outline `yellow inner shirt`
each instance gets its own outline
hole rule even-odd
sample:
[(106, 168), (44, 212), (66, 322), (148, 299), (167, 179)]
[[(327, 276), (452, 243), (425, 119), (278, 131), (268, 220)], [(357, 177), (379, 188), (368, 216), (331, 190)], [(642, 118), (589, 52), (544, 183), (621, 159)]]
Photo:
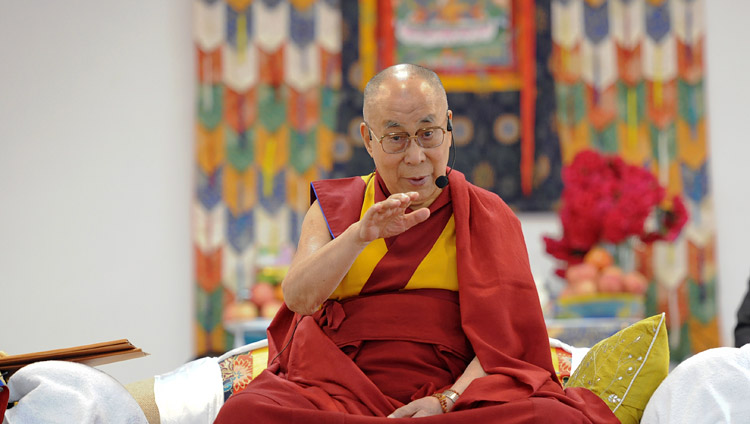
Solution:
[[(452, 215), (432, 248), (420, 264), (405, 286), (404, 290), (431, 288), (444, 289), (458, 291), (458, 282), (456, 261), (455, 226), (454, 218)], [(341, 282), (329, 298), (339, 300), (358, 295), (380, 261), (387, 253), (388, 249), (384, 239), (380, 238), (370, 243), (358, 256)], [(374, 205), (375, 191), (375, 179), (362, 176), (367, 183), (364, 199), (360, 215), (361, 220), (367, 210)]]

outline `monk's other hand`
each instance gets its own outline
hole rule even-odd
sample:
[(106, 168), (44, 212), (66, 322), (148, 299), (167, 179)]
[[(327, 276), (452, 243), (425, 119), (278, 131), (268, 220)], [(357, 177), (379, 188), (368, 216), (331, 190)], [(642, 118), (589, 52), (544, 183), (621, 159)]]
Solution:
[(406, 405), (397, 409), (387, 417), (390, 418), (400, 418), (411, 417), (413, 418), (430, 416), (435, 415), (439, 415), (443, 413), (440, 402), (436, 397), (428, 396), (413, 401)]
[(360, 238), (365, 242), (369, 242), (379, 238), (386, 238), (395, 236), (404, 232), (410, 228), (426, 220), (430, 215), (429, 209), (423, 208), (407, 213), (406, 210), (412, 202), (416, 200), (420, 195), (416, 192), (408, 192), (406, 193), (397, 193), (390, 196), (386, 199), (373, 205), (369, 208), (360, 222)]

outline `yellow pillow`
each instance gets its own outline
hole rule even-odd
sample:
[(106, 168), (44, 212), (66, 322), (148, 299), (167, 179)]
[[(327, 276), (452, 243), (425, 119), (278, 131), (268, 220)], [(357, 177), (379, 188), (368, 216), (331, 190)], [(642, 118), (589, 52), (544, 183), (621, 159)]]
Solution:
[(639, 422), (648, 401), (655, 390), (668, 373), (669, 367), (669, 350), (664, 313), (640, 321), (597, 343), (584, 357), (565, 385), (567, 387), (584, 387), (589, 389), (603, 400), (623, 424)]

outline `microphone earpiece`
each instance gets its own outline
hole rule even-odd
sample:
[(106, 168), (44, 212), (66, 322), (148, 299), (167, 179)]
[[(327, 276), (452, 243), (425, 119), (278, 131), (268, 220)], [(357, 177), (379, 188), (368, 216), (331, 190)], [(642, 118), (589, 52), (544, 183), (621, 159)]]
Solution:
[[(452, 138), (451, 141), (451, 149), (453, 149), (454, 153), (451, 163), (450, 169), (446, 175), (439, 176), (435, 181), (435, 185), (439, 188), (442, 189), (449, 184), (449, 180), (448, 176), (452, 171), (455, 164), (456, 154), (457, 152), (455, 142)], [(447, 130), (452, 132), (452, 123), (449, 117), (447, 125)]]

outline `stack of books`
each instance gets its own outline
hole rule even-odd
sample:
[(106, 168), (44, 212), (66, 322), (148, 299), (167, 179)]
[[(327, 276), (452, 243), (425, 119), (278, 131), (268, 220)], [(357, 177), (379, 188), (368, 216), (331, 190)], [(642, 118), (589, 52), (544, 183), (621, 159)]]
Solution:
[(50, 360), (72, 361), (92, 366), (96, 366), (131, 359), (149, 355), (125, 339), (118, 340), (55, 350), (15, 355), (0, 356), (0, 371), (6, 381), (15, 372), (26, 365), (36, 362)]

